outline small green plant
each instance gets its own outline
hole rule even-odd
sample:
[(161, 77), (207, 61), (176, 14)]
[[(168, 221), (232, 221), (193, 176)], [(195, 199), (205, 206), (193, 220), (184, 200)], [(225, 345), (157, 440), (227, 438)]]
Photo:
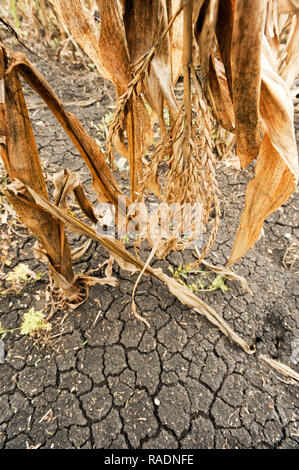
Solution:
[(11, 0), (10, 6), (12, 15), (14, 19), (15, 26), (18, 33), (19, 34), (20, 34), (20, 30), (18, 17), (16, 9), (16, 5), (15, 0)]
[[(10, 288), (5, 290), (0, 293), (4, 295), (8, 293), (12, 290), (19, 291), (27, 282), (39, 280), (43, 275), (42, 271), (37, 274), (29, 268), (26, 264), (20, 263), (12, 269), (12, 271), (7, 274), (5, 278), (8, 283), (11, 284)], [(7, 261), (5, 265), (10, 265)]]
[(109, 132), (108, 129), (111, 122), (113, 118), (113, 109), (110, 105), (108, 112), (102, 117), (102, 122), (101, 122), (97, 124), (98, 132), (99, 136), (106, 140), (107, 137)]
[(175, 269), (171, 266), (168, 267), (169, 271), (174, 275), (172, 276), (178, 279), (181, 277), (186, 280), (188, 279), (188, 274), (195, 274), (202, 273), (206, 273), (206, 271), (199, 270), (197, 269), (193, 269), (190, 265), (186, 265), (180, 264), (178, 268), (176, 269)]
[(224, 280), (222, 275), (217, 275), (215, 279), (213, 280), (211, 285), (209, 289), (207, 290), (215, 290), (219, 288), (220, 288), (222, 292), (224, 292), (228, 290), (228, 287), (225, 285)]
[(8, 329), (4, 329), (0, 321), (0, 336), (2, 340), (5, 338), (8, 333), (14, 332), (14, 331), (19, 329), (20, 328)]
[(20, 263), (6, 276), (6, 280), (12, 283), (13, 284), (17, 283), (26, 282), (31, 279), (36, 279), (37, 275), (32, 271), (29, 268), (26, 264), (22, 263)]
[(164, 108), (163, 110), (163, 114), (166, 125), (169, 126), (170, 124), (170, 119), (169, 112), (167, 108)]
[[(171, 266), (168, 267), (169, 271), (172, 273), (174, 278), (179, 282), (184, 285), (190, 290), (195, 293), (202, 292), (208, 292), (220, 289), (223, 293), (229, 289), (225, 284), (223, 276), (219, 274), (212, 281), (208, 278), (208, 274), (212, 274), (212, 271), (205, 271), (197, 269), (193, 269), (191, 266), (187, 265), (180, 264), (176, 270)], [(210, 285), (205, 285), (201, 278), (196, 279), (196, 281), (190, 281), (188, 275), (200, 274), (204, 276), (209, 279)], [(185, 281), (189, 281), (188, 283)]]
[(20, 330), (21, 334), (31, 336), (31, 337), (36, 336), (37, 333), (46, 333), (50, 331), (52, 327), (50, 323), (47, 322), (42, 311), (36, 311), (33, 306), (28, 312), (24, 313), (24, 318), (23, 322), (20, 327), (9, 329), (4, 328), (0, 321), (0, 336), (2, 340), (10, 333)]
[(129, 235), (126, 233), (122, 238), (123, 243), (126, 244), (129, 242)]
[(25, 335), (34, 336), (38, 332), (48, 332), (51, 328), (51, 324), (46, 321), (44, 315), (43, 311), (36, 311), (33, 306), (29, 311), (24, 314), (24, 320), (21, 326), (21, 334)]

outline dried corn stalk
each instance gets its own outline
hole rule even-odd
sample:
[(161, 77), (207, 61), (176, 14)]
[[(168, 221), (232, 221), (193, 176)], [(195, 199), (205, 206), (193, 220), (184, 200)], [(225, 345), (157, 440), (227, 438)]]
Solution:
[[(93, 185), (100, 201), (108, 201), (116, 205), (120, 212), (126, 212), (125, 202), (123, 206), (118, 202), (118, 196), (122, 194), (117, 185), (99, 147), (84, 130), (80, 123), (72, 114), (65, 111), (61, 102), (44, 79), (22, 54), (13, 54), (3, 46), (1, 53), (1, 103), (0, 110), (1, 154), (11, 180), (27, 184), (40, 195), (49, 200), (40, 165), (38, 154), (26, 105), (23, 95), (21, 83), (17, 74), (22, 75), (28, 83), (44, 100), (79, 150), (91, 171), (93, 178)], [(41, 245), (35, 250), (41, 257), (49, 262), (50, 268), (57, 285), (62, 289), (65, 299), (75, 305), (86, 298), (88, 286), (97, 282), (116, 285), (116, 279), (109, 277), (101, 280), (84, 276), (77, 277), (73, 271), (71, 262), (72, 256), (64, 230), (64, 224), (35, 205), (27, 190), (22, 191), (18, 190), (20, 183), (15, 182), (10, 188), (5, 189), (5, 193), (18, 214), (25, 224), (37, 238)], [(54, 196), (56, 206), (66, 207), (66, 199), (69, 193), (73, 192), (80, 208), (93, 223), (97, 222), (93, 207), (87, 199), (82, 186), (76, 175), (65, 171), (54, 180), (56, 188)]]
[[(1, 110), (0, 116), (3, 141), (1, 143), (1, 153), (5, 155), (4, 162), (11, 180), (18, 178), (24, 183), (28, 184), (42, 196), (48, 199), (48, 195), (42, 172), (38, 154), (29, 116), (24, 98), (20, 81), (15, 71), (5, 75), (7, 58), (5, 52), (0, 50), (0, 79), (3, 87), (2, 91)], [(79, 298), (80, 286), (72, 267), (70, 250), (65, 233), (63, 224), (37, 207), (29, 196), (26, 190), (24, 196), (5, 193), (21, 219), (37, 238), (46, 254), (52, 274), (58, 285), (63, 291), (66, 298), (73, 301)]]

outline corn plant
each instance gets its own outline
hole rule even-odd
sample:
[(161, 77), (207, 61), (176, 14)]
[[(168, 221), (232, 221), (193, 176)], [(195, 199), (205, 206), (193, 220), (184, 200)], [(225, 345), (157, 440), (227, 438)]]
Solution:
[[(261, 232), (265, 219), (291, 196), (295, 189), (298, 176), (297, 150), (293, 125), (293, 102), (290, 90), (298, 69), (296, 42), (298, 38), (298, 3), (294, 0), (150, 0), (99, 0), (87, 2), (80, 0), (53, 0), (39, 3), (44, 29), (49, 8), (54, 12), (60, 23), (93, 62), (99, 74), (115, 84), (116, 98), (115, 112), (110, 122), (105, 154), (72, 113), (66, 111), (62, 103), (45, 79), (23, 54), (13, 52), (1, 41), (0, 68), (1, 97), (0, 104), (0, 152), (12, 183), (6, 187), (5, 194), (20, 217), (39, 241), (39, 249), (47, 260), (54, 279), (68, 301), (77, 303), (87, 296), (87, 285), (97, 281), (86, 276), (76, 276), (72, 267), (72, 257), (65, 231), (65, 226), (100, 243), (120, 266), (132, 272), (140, 272), (133, 291), (132, 309), (136, 316), (147, 323), (136, 311), (134, 293), (141, 276), (148, 273), (164, 282), (172, 293), (196, 312), (204, 315), (250, 354), (255, 350), (238, 336), (221, 317), (189, 289), (161, 271), (150, 267), (150, 262), (155, 255), (162, 259), (173, 250), (182, 250), (196, 241), (196, 219), (184, 215), (181, 208), (185, 205), (201, 205), (200, 226), (210, 233), (197, 257), (200, 264), (214, 243), (220, 219), (220, 191), (217, 183), (213, 133), (214, 124), (232, 135), (242, 169), (256, 160), (254, 178), (247, 184), (245, 204), (228, 265), (232, 265), (253, 247)], [(42, 98), (78, 149), (92, 175), (92, 186), (100, 202), (111, 203), (117, 219), (127, 228), (134, 217), (139, 229), (135, 247), (145, 239), (153, 249), (146, 263), (130, 253), (118, 239), (104, 235), (68, 212), (66, 200), (69, 193), (73, 192), (83, 212), (94, 225), (99, 221), (77, 178), (67, 171), (60, 175), (53, 203), (47, 193), (19, 76)], [(130, 198), (125, 198), (113, 175), (115, 150), (128, 159), (130, 178)], [(143, 202), (149, 192), (159, 199), (159, 209), (145, 216)], [(184, 97), (180, 102), (175, 93), (175, 85), (183, 73)], [(170, 221), (178, 216), (179, 225), (169, 223), (166, 230), (162, 212), (168, 210)], [(157, 139), (152, 128), (158, 123), (160, 133)], [(187, 229), (183, 238), (180, 224), (185, 224)], [(95, 10), (101, 21), (94, 21)], [(218, 269), (219, 280), (224, 272)]]
[[(235, 135), (238, 156), (243, 169), (256, 158), (255, 178), (248, 184), (245, 205), (229, 264), (237, 262), (259, 237), (265, 218), (287, 200), (294, 191), (298, 175), (297, 154), (293, 124), (293, 107), (290, 89), (298, 68), (295, 44), (298, 36), (298, 7), (291, 1), (191, 1), (119, 1), (97, 0), (101, 21), (99, 40), (95, 36), (87, 15), (82, 10), (80, 1), (72, 0), (66, 3), (56, 0), (55, 5), (60, 16), (77, 41), (97, 66), (99, 73), (115, 84), (118, 102), (107, 143), (107, 151), (110, 156), (114, 148), (127, 156), (130, 166), (131, 201), (140, 200), (148, 189), (153, 192), (164, 202), (192, 203), (199, 202), (203, 205), (203, 221), (206, 226), (212, 209), (216, 215), (211, 236), (202, 254), (203, 259), (214, 240), (219, 223), (219, 204), (211, 137), (211, 122), (214, 117), (223, 128)], [(142, 158), (153, 140), (150, 115), (146, 103), (157, 117), (161, 130), (161, 139), (149, 159)], [(186, 245), (174, 237), (161, 241), (156, 251), (163, 256), (172, 249), (182, 249)], [(184, 73), (184, 102), (182, 108), (175, 98), (174, 85), (182, 68)], [(169, 154), (169, 167), (163, 189), (158, 178), (160, 163), (164, 160), (165, 154)], [(164, 105), (168, 108), (171, 125), (167, 130), (163, 113)], [(198, 64), (193, 59), (193, 49), (198, 48)], [(196, 93), (191, 97), (191, 75)], [(196, 114), (195, 122), (191, 117)]]

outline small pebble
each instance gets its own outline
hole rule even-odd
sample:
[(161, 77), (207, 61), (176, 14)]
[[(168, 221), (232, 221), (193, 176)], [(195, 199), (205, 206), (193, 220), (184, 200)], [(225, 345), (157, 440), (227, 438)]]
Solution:
[(3, 340), (0, 339), (0, 364), (6, 363), (5, 362), (5, 345), (3, 341)]

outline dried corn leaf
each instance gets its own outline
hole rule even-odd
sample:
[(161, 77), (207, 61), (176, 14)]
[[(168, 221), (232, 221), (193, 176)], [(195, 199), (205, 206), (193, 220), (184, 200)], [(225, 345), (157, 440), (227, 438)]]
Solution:
[(198, 13), (198, 17), (195, 26), (195, 35), (197, 42), (199, 46), (201, 70), (205, 87), (208, 82), (209, 69), (210, 65), (210, 58), (214, 42), (219, 0), (211, 0), (209, 1), (204, 1), (202, 7)]
[[(171, 54), (171, 64), (173, 83), (175, 85), (182, 71), (183, 45), (183, 18), (181, 14), (173, 24), (170, 30), (170, 34)], [(168, 0), (169, 5), (167, 5), (168, 19), (169, 24), (171, 20), (176, 11), (180, 8), (181, 0)]]
[(209, 67), (208, 88), (209, 93), (207, 98), (211, 104), (213, 111), (218, 122), (220, 122), (222, 126), (230, 132), (235, 132), (235, 122), (234, 109), (232, 103), (227, 81), (223, 64), (211, 54)]
[(237, 0), (235, 9), (231, 48), (232, 95), (235, 117), (236, 132), (237, 154), (243, 167), (247, 166), (258, 154), (260, 141), (259, 122), (259, 105), (261, 81), (261, 53), (267, 3), (267, 0)]
[(229, 338), (240, 346), (243, 350), (249, 354), (253, 354), (255, 351), (255, 349), (250, 347), (239, 335), (235, 333), (229, 325), (210, 307), (202, 301), (186, 287), (180, 284), (173, 279), (164, 274), (160, 274), (159, 277), (162, 281), (164, 281), (172, 294), (179, 299), (181, 303), (186, 305), (192, 308), (196, 312), (200, 314), (205, 316), (210, 322), (216, 326)]
[[(261, 121), (265, 134), (261, 145), (255, 170), (255, 178), (247, 185), (245, 205), (242, 215), (239, 229), (229, 261), (229, 265), (241, 258), (254, 244), (260, 234), (264, 220), (290, 197), (295, 189), (298, 176), (298, 164), (296, 144), (293, 125), (293, 107), (292, 98), (286, 85), (267, 60), (267, 55), (264, 53), (262, 61), (262, 81), (260, 107)], [(269, 55), (269, 46), (265, 40), (264, 46)]]
[[(113, 287), (117, 287), (119, 283), (117, 279), (113, 276), (108, 276), (101, 278), (86, 276), (86, 280), (85, 281), (88, 286), (92, 286), (97, 284), (104, 285), (109, 285)], [(81, 280), (84, 279), (84, 276), (81, 276)]]
[[(25, 183), (31, 185), (34, 189), (45, 197), (48, 197), (46, 186), (43, 176), (36, 144), (31, 125), (23, 93), (21, 84), (16, 71), (12, 71), (4, 76), (5, 93), (4, 102), (4, 112), (2, 115), (2, 126), (7, 129), (6, 142), (9, 164), (8, 171), (11, 179), (18, 177)], [(5, 61), (2, 55), (0, 61)]]
[(55, 188), (53, 193), (54, 203), (56, 205), (63, 208), (63, 209), (67, 209), (68, 207), (66, 200), (69, 195), (74, 189), (78, 184), (78, 175), (74, 172), (70, 172), (70, 174), (67, 170), (63, 170), (55, 175), (52, 180)]
[(93, 207), (86, 197), (82, 184), (80, 183), (78, 175), (75, 172), (64, 170), (53, 176), (53, 181), (55, 188), (53, 195), (54, 200), (54, 204), (67, 210), (68, 206), (66, 200), (69, 194), (73, 192), (76, 200), (79, 206), (82, 211), (93, 223), (97, 223), (97, 218), (94, 212)]
[(83, 188), (82, 183), (79, 182), (77, 186), (74, 189), (74, 195), (77, 202), (79, 206), (82, 211), (91, 221), (92, 222), (96, 224), (98, 220), (96, 216), (92, 205), (86, 196)]
[(299, 9), (299, 1), (297, 0), (278, 0), (278, 10), (279, 14), (283, 14), (298, 13)]
[(123, 19), (123, 10), (121, 2), (118, 0), (97, 0), (101, 18), (101, 28), (99, 42), (99, 47), (105, 67), (108, 71), (111, 77), (113, 82), (116, 86), (118, 98), (124, 93), (128, 85), (133, 78), (130, 66), (130, 58), (127, 44), (126, 35)]
[[(3, 78), (0, 78), (0, 157), (1, 157), (7, 170), (8, 174), (11, 174), (11, 170), (10, 168), (7, 150), (7, 129), (5, 117), (5, 83)], [(3, 58), (3, 54), (1, 50), (0, 55), (1, 59), (0, 60), (0, 77), (4, 76), (5, 68)]]
[(261, 145), (255, 172), (255, 178), (248, 183), (246, 191), (246, 199), (237, 235), (228, 265), (232, 264), (242, 257), (254, 244), (260, 235), (264, 220), (290, 197), (296, 186), (294, 179), (294, 175), (281, 157), (281, 155), (276, 151), (267, 135), (265, 135)]
[[(167, 8), (165, 0), (150, 0), (147, 2), (140, 0), (133, 0), (130, 2), (125, 2), (126, 6), (124, 16), (124, 20), (127, 42), (131, 60), (133, 64), (152, 49), (162, 35), (167, 26)], [(143, 90), (146, 98), (152, 109), (157, 113), (162, 130), (164, 130), (163, 103), (167, 104), (171, 118), (174, 120), (178, 111), (173, 89), (173, 83), (170, 56), (170, 43), (169, 34), (166, 34), (156, 48), (154, 56), (145, 74), (143, 85)]]
[(265, 29), (265, 35), (273, 53), (277, 54), (279, 50), (280, 43), (279, 34), (278, 7), (278, 0), (268, 0), (267, 5), (267, 11)]
[(234, 122), (237, 141), (237, 153), (243, 167), (249, 163), (257, 156), (259, 147), (259, 116), (260, 76), (260, 66), (261, 48), (266, 10), (266, 0), (249, 2), (242, 0), (225, 2), (220, 0), (216, 28), (220, 57), (224, 66), (223, 71), (220, 61), (204, 48), (206, 41), (211, 49), (215, 25), (212, 5), (216, 11), (216, 2), (205, 2), (198, 20), (197, 27), (199, 45), (203, 41), (201, 59), (204, 65), (203, 70), (203, 78), (209, 77), (209, 97), (216, 116), (223, 126), (230, 132), (234, 132)]
[(264, 355), (260, 354), (258, 357), (265, 362), (271, 367), (276, 370), (281, 374), (285, 376), (290, 378), (292, 383), (298, 386), (299, 384), (299, 374), (288, 366), (284, 364), (279, 361), (274, 360)]
[[(97, 194), (99, 200), (104, 202), (108, 201), (114, 204), (117, 209), (118, 206), (118, 198), (122, 193), (112, 174), (108, 165), (105, 160), (105, 156), (98, 145), (87, 133), (82, 126), (77, 118), (71, 113), (66, 111), (60, 99), (58, 98), (45, 79), (22, 53), (13, 54), (13, 59), (8, 74), (14, 69), (19, 72), (24, 79), (41, 97), (65, 130), (79, 151), (87, 165), (92, 175), (93, 179), (92, 187)], [(120, 207), (121, 211), (125, 212), (125, 207)]]
[(231, 59), (231, 48), (233, 31), (234, 21), (235, 6), (236, 0), (219, 0), (218, 13), (216, 28), (216, 35), (218, 43), (220, 58), (224, 66), (229, 90), (232, 99), (232, 82)]
[(84, 256), (84, 255), (87, 251), (91, 245), (92, 241), (92, 239), (88, 239), (83, 245), (72, 250), (71, 254), (72, 258), (72, 261), (76, 261)]
[(112, 81), (112, 77), (107, 69), (104, 65), (96, 35), (93, 25), (87, 13), (81, 0), (68, 0), (68, 2), (61, 0), (53, 0), (59, 17), (66, 26), (76, 41), (94, 64), (96, 65), (99, 75), (111, 81)]
[(295, 135), (293, 122), (294, 118), (294, 112), (292, 96), (288, 88), (285, 83), (272, 67), (267, 58), (269, 54), (269, 46), (266, 40), (264, 40), (263, 48), (262, 67), (262, 85), (261, 90), (260, 113), (261, 122), (263, 130), (268, 134), (274, 147), (286, 164), (294, 176), (295, 181), (298, 176), (298, 162)]
[[(233, 133), (235, 119), (231, 96), (231, 78), (230, 80), (230, 89), (228, 85), (227, 75), (231, 77), (230, 53), (232, 30), (233, 26), (232, 23), (231, 2), (211, 1), (198, 0), (194, 5), (195, 15), (195, 36), (200, 52), (200, 62), (203, 79), (204, 90), (207, 100), (211, 104), (213, 112), (217, 120), (223, 127)], [(222, 59), (227, 68), (225, 68), (223, 64), (215, 55), (213, 51), (213, 46), (215, 42), (215, 35), (216, 31), (219, 45), (219, 49), (223, 56)]]

